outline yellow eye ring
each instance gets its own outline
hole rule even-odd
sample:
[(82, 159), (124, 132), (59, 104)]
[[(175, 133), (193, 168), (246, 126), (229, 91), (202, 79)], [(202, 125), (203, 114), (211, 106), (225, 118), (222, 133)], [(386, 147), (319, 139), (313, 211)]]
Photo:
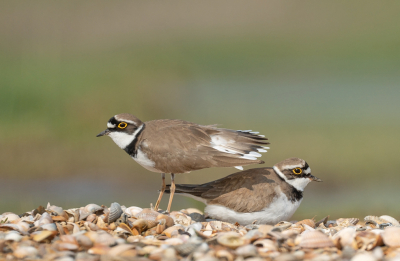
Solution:
[(122, 123), (119, 123), (118, 128), (122, 129), (126, 128), (128, 124), (124, 122), (120, 122)]
[(303, 174), (301, 173), (303, 172), (301, 168), (295, 168), (294, 170), (293, 168), (293, 173), (297, 175)]

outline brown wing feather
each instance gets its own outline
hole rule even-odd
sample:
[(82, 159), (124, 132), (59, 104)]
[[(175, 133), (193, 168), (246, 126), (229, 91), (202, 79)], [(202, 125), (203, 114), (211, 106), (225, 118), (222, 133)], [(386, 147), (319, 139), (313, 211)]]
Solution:
[(212, 167), (230, 167), (247, 165), (257, 163), (263, 163), (263, 161), (257, 160), (242, 159), (240, 154), (231, 154), (220, 151), (213, 148), (211, 142), (211, 135), (222, 135), (237, 142), (233, 143), (234, 149), (239, 151), (244, 154), (249, 151), (255, 151), (258, 147), (261, 148), (259, 140), (247, 137), (250, 135), (230, 130), (216, 128), (212, 126), (203, 126), (188, 122), (179, 120), (157, 120), (155, 121), (146, 122), (146, 130), (141, 137), (142, 141), (139, 145), (142, 151), (146, 154), (149, 159), (155, 159), (155, 168), (167, 173), (184, 173), (200, 169)]
[[(180, 184), (176, 185), (176, 193), (189, 194), (203, 199), (207, 201), (207, 204), (212, 204), (223, 205), (235, 211), (245, 213), (259, 211), (263, 209), (276, 195), (275, 188), (281, 181), (271, 168), (260, 168), (256, 169), (251, 169), (232, 174), (224, 178), (200, 185)], [(253, 201), (248, 199), (258, 199)], [(169, 189), (165, 192), (169, 193)]]

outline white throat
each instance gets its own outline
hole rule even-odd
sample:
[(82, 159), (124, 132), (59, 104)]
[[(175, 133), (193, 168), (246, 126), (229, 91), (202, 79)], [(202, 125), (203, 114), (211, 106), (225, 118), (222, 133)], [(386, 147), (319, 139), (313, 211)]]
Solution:
[(122, 132), (114, 131), (116, 132), (111, 132), (108, 134), (117, 145), (122, 149), (124, 149), (135, 140), (137, 135), (142, 129), (144, 125), (143, 123), (133, 134), (129, 134)]
[(277, 174), (289, 184), (293, 186), (295, 188), (300, 191), (303, 191), (304, 189), (311, 180), (308, 178), (298, 178), (290, 180), (286, 178), (286, 177), (275, 165), (273, 168)]

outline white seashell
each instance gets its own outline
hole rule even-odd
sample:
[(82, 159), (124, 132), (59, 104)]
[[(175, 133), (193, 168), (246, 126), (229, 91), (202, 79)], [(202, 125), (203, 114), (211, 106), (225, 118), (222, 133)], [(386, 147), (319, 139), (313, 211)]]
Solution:
[(367, 252), (363, 252), (365, 253), (360, 253), (355, 255), (351, 260), (352, 261), (376, 261), (378, 260), (374, 257), (375, 256)]
[(27, 216), (25, 216), (20, 218), (21, 221), (32, 222), (34, 222), (34, 217), (31, 215)]
[(169, 238), (167, 239), (163, 242), (167, 245), (178, 245), (183, 244), (183, 240), (179, 238)]
[(15, 221), (21, 218), (17, 215), (13, 213), (7, 212), (8, 213), (3, 213), (1, 216), (0, 222), (6, 222), (7, 219), (7, 222)]
[(217, 242), (222, 245), (230, 248), (235, 249), (246, 244), (245, 240), (241, 235), (241, 234), (234, 232), (228, 232), (226, 233), (221, 233), (217, 238)]
[(191, 217), (186, 215), (182, 213), (178, 213), (180, 212), (176, 213), (176, 214), (172, 216), (171, 214), (171, 216), (173, 219), (175, 223), (175, 224), (179, 224), (185, 226), (189, 226), (191, 223)]
[(124, 212), (132, 217), (136, 216), (139, 213), (143, 210), (142, 208), (134, 206), (131, 207), (127, 208), (126, 208)]
[(75, 235), (80, 233), (80, 229), (78, 225), (75, 223), (68, 222), (67, 224), (72, 225), (73, 225), (73, 234)]
[(2, 227), (6, 228), (10, 228), (14, 230), (18, 231), (24, 234), (28, 231), (30, 227), (28, 223), (24, 222), (21, 221), (16, 224), (4, 224), (0, 225), (0, 229)]
[(269, 239), (262, 239), (255, 241), (253, 244), (254, 246), (259, 247), (260, 251), (263, 252), (273, 251), (277, 250), (277, 247), (273, 241)]
[(116, 239), (111, 235), (104, 231), (100, 231), (102, 230), (98, 231), (97, 230), (97, 235), (95, 243), (98, 244), (102, 245), (107, 246), (115, 245), (116, 241)]
[(18, 242), (22, 239), (22, 237), (18, 232), (14, 231), (11, 231), (7, 233), (4, 239), (7, 240)]
[(113, 202), (110, 207), (109, 218), (108, 223), (111, 223), (115, 221), (121, 216), (123, 212), (121, 206), (120, 207), (119, 203)]
[(79, 221), (79, 217), (80, 209), (78, 208), (72, 208), (74, 209), (69, 209), (65, 211), (69, 217), (68, 222), (75, 222)]
[(50, 215), (46, 212), (44, 212), (38, 221), (38, 225), (36, 226), (40, 226), (44, 224), (48, 224), (53, 223), (53, 221)]
[(112, 256), (115, 257), (119, 255), (128, 250), (135, 248), (135, 246), (131, 244), (122, 244), (111, 248), (109, 252), (107, 254), (108, 256)]
[(88, 213), (92, 214), (100, 210), (102, 210), (104, 209), (100, 206), (96, 204), (92, 204), (94, 203), (90, 204), (89, 204), (84, 207), (84, 211), (85, 209)]
[(383, 233), (381, 235), (385, 244), (386, 245), (392, 247), (400, 247), (400, 227), (388, 227), (386, 228), (385, 228)]
[(319, 231), (316, 230), (312, 231), (307, 231), (303, 232), (301, 236), (300, 247), (303, 248), (316, 248), (333, 247), (334, 245), (333, 241), (326, 235)]
[(90, 239), (90, 238), (84, 235), (78, 233), (75, 237), (79, 245), (84, 247), (85, 248), (89, 248), (93, 246), (93, 242)]
[(44, 224), (40, 226), (42, 229), (50, 231), (57, 231), (57, 228), (55, 224), (53, 223), (49, 224)]
[(20, 246), (13, 253), (16, 258), (21, 259), (28, 257), (32, 257), (33, 258), (37, 256), (38, 252), (38, 251), (35, 247), (29, 246)]
[(258, 254), (257, 247), (253, 245), (249, 244), (251, 245), (245, 245), (238, 248), (235, 251), (237, 255), (242, 256), (245, 258), (248, 257), (256, 256)]
[(202, 228), (202, 224), (199, 222), (197, 222), (192, 224), (188, 227), (191, 228), (192, 228), (196, 231), (200, 231)]
[(390, 216), (386, 215), (382, 215), (381, 217), (380, 215), (380, 218), (385, 220), (390, 223), (394, 226), (399, 226), (400, 224), (396, 219)]
[(353, 246), (356, 235), (356, 228), (354, 227), (349, 227), (345, 228), (336, 233), (332, 238), (334, 240), (341, 238), (340, 239), (340, 243), (342, 247), (347, 246), (353, 247), (351, 246)]
[(62, 215), (63, 213), (63, 208), (53, 205), (49, 205), (51, 204), (49, 202), (46, 209), (47, 210), (57, 213), (58, 215)]

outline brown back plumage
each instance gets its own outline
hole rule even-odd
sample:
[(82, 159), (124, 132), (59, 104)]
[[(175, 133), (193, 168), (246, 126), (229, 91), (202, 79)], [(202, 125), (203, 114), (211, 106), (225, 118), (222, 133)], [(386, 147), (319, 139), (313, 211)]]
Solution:
[[(222, 205), (235, 211), (244, 213), (260, 211), (272, 201), (276, 197), (277, 193), (284, 192), (290, 200), (293, 188), (281, 179), (272, 168), (256, 168), (238, 172), (217, 180), (200, 185), (182, 184), (177, 184), (175, 193), (190, 195), (202, 201), (205, 201), (207, 205)], [(167, 185), (166, 193), (169, 193), (169, 185)]]
[[(184, 173), (200, 169), (214, 167), (229, 167), (240, 166), (265, 162), (255, 159), (241, 158), (245, 155), (263, 148), (263, 146), (269, 144), (266, 138), (247, 132), (243, 132), (226, 129), (221, 129), (214, 126), (206, 126), (180, 120), (156, 120), (145, 122), (145, 130), (141, 133), (137, 147), (151, 160), (156, 163), (154, 168), (166, 173)], [(222, 145), (215, 144), (215, 141), (230, 141)]]

